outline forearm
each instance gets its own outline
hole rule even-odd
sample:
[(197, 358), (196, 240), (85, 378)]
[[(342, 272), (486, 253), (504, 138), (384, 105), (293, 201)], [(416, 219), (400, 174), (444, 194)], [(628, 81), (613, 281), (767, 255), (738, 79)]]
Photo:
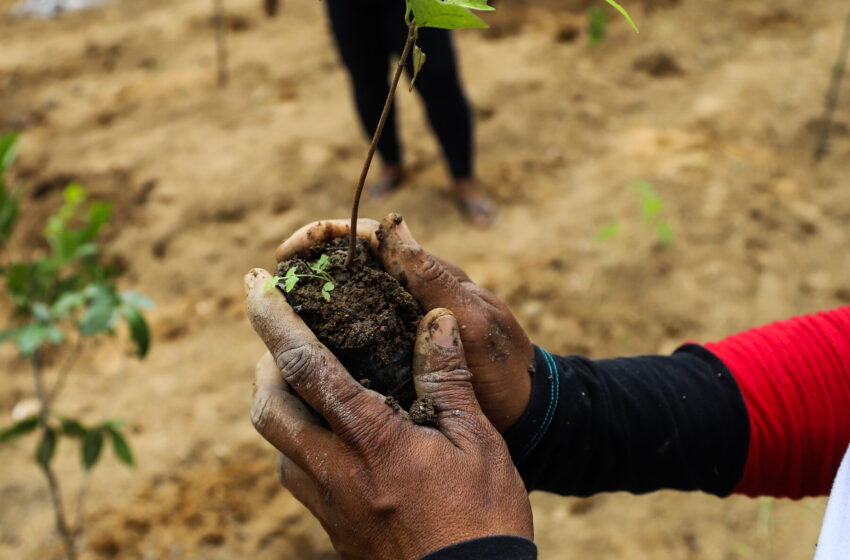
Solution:
[(747, 411), (737, 385), (726, 367), (710, 353), (698, 346), (688, 346), (671, 356), (650, 356), (593, 361), (580, 357), (549, 356), (545, 351), (537, 348), (531, 400), (525, 415), (505, 436), (515, 462), (529, 490), (545, 490), (567, 495), (584, 496), (605, 491), (649, 492), (663, 488), (700, 490), (722, 496), (730, 493), (740, 479), (747, 451), (748, 435)]
[(505, 436), (527, 488), (574, 495), (621, 490), (639, 493), (661, 489), (700, 490), (722, 496), (731, 493), (796, 497), (827, 494), (850, 437), (850, 306), (828, 312), (801, 317), (740, 333), (704, 347), (688, 344), (671, 356), (652, 356), (593, 361), (578, 357), (556, 357), (537, 350), (531, 400), (524, 416)]

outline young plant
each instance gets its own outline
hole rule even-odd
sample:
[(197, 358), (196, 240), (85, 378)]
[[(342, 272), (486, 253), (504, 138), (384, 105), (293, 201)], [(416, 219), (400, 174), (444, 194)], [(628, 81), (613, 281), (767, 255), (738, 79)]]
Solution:
[(336, 285), (336, 281), (326, 270), (329, 260), (328, 255), (322, 254), (316, 263), (308, 266), (312, 273), (297, 274), (297, 265), (288, 269), (284, 276), (275, 275), (272, 279), (268, 281), (264, 287), (264, 291), (268, 291), (279, 284), (282, 279), (284, 283), (284, 289), (286, 293), (290, 293), (301, 278), (313, 278), (321, 280), (323, 283), (321, 291), (322, 297), (329, 302), (331, 297), (330, 292), (334, 290)]
[[(13, 311), (13, 326), (0, 332), (0, 343), (8, 341), (15, 345), (20, 356), (28, 361), (32, 370), (37, 409), (18, 418), (14, 424), (0, 430), (0, 443), (6, 443), (33, 432), (37, 433), (35, 459), (47, 481), (55, 516), (55, 522), (68, 559), (76, 558), (75, 544), (83, 529), (81, 516), (84, 491), (88, 475), (100, 459), (105, 440), (109, 441), (117, 458), (127, 466), (134, 466), (133, 453), (124, 435), (121, 421), (110, 419), (89, 423), (58, 413), (54, 405), (86, 340), (104, 334), (113, 335), (118, 321), (122, 319), (126, 324), (138, 358), (143, 358), (151, 347), (148, 324), (140, 311), (152, 307), (151, 299), (137, 293), (117, 291), (113, 281), (122, 273), (116, 267), (102, 263), (101, 250), (97, 243), (98, 234), (109, 218), (110, 206), (105, 203), (88, 201), (85, 189), (72, 183), (64, 190), (64, 204), (48, 221), (43, 235), (50, 249), (45, 256), (8, 263), (0, 269)], [(79, 442), (83, 476), (78, 497), (76, 521), (72, 524), (66, 515), (59, 483), (51, 464), (62, 438)], [(7, 240), (18, 212), (17, 195), (9, 193), (3, 177), (13, 160), (18, 141), (17, 135), (9, 134), (0, 137), (0, 229), (3, 233), (0, 244)], [(62, 354), (65, 358), (55, 367), (51, 367), (52, 358)]]
[(654, 230), (660, 243), (665, 246), (671, 246), (674, 241), (674, 233), (668, 222), (661, 217), (661, 214), (665, 203), (663, 197), (656, 192), (652, 184), (646, 181), (637, 181), (632, 184), (632, 188), (640, 194), (641, 200), (642, 219), (645, 224)]
[[(427, 27), (450, 29), (487, 28), (487, 24), (469, 10), (490, 11), (495, 9), (488, 5), (486, 0), (406, 0), (405, 22), (408, 27), (407, 38), (394, 73), (386, 101), (376, 129), (369, 147), (363, 167), (356, 187), (352, 210), (349, 238), (349, 250), (344, 266), (350, 268), (355, 260), (357, 223), (361, 195), (373, 156), (387, 119), (401, 74), (408, 56), (413, 49), (413, 75), (410, 82), (414, 82), (427, 56), (415, 42), (420, 28)], [(604, 0), (625, 16), (636, 32), (637, 28), (625, 9), (613, 0)]]
[[(674, 243), (675, 237), (672, 228), (667, 221), (663, 219), (662, 214), (665, 202), (662, 196), (658, 194), (652, 184), (646, 181), (634, 181), (630, 187), (640, 195), (642, 222), (653, 230), (658, 240), (663, 246), (668, 247)], [(619, 222), (611, 222), (602, 227), (595, 235), (596, 242), (605, 242), (619, 235), (623, 231)]]
[(606, 32), (608, 20), (608, 16), (607, 12), (598, 6), (594, 6), (588, 10), (588, 36), (590, 44), (596, 44), (600, 42), (604, 39)]

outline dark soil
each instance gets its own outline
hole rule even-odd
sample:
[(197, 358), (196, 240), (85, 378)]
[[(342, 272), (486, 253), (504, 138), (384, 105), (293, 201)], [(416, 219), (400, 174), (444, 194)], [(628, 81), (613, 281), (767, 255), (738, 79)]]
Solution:
[(427, 405), (416, 399), (411, 370), (414, 345), (418, 324), (424, 315), (415, 299), (390, 275), (372, 255), (365, 241), (359, 240), (354, 264), (347, 270), (344, 265), (348, 249), (348, 238), (318, 245), (297, 258), (280, 263), (277, 273), (281, 277), (294, 265), (298, 274), (310, 273), (310, 266), (324, 254), (330, 258), (325, 271), (336, 281), (328, 302), (322, 297), (323, 280), (302, 277), (289, 293), (285, 293), (283, 280), (278, 285), (284, 292), (289, 303), (318, 337), (340, 360), (354, 378), (364, 385), (386, 396), (390, 406), (416, 410), (411, 417), (420, 424), (433, 424), (435, 419), (433, 404)]

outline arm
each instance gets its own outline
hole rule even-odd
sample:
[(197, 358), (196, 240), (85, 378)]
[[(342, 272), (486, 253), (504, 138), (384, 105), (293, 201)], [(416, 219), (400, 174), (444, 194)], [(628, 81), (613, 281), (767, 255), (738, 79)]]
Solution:
[(753, 496), (766, 494), (793, 498), (828, 494), (842, 458), (850, 442), (850, 305), (833, 310), (795, 318), (744, 332), (705, 346), (728, 366), (739, 385), (748, 409), (750, 438), (748, 455), (742, 477), (734, 492)]
[(736, 383), (724, 365), (705, 349), (692, 345), (684, 347), (671, 356), (646, 356), (593, 361), (578, 356), (558, 357), (538, 348), (530, 402), (525, 413), (516, 425), (504, 435), (527, 488), (583, 496), (605, 491), (625, 491), (643, 493), (661, 489), (700, 490), (720, 496), (730, 493), (740, 478), (747, 452), (748, 433), (747, 412)]
[[(555, 357), (549, 362), (532, 344), (509, 310), (492, 294), (474, 284), (460, 268), (426, 252), (416, 243), (401, 216), (389, 215), (381, 224), (361, 219), (359, 234), (368, 240), (388, 271), (396, 277), (426, 310), (439, 306), (451, 309), (458, 318), (477, 397), (485, 413), (506, 438), (527, 487), (581, 495), (608, 490), (645, 492), (660, 488), (699, 489), (719, 495), (735, 492), (795, 496), (827, 493), (842, 453), (850, 440), (850, 388), (850, 321), (847, 308), (749, 331), (703, 348), (692, 344), (667, 357), (656, 356), (593, 361), (578, 357)], [(318, 242), (348, 234), (347, 222), (331, 220), (305, 226), (278, 248), (278, 261)], [(548, 377), (557, 380), (557, 400), (551, 400), (555, 387)]]
[(850, 438), (850, 305), (835, 310), (795, 318), (740, 333), (705, 346), (685, 345), (670, 357), (654, 356), (593, 361), (578, 357), (546, 357), (545, 351), (538, 350), (531, 399), (522, 420), (504, 435), (528, 487), (582, 496), (605, 490), (625, 490), (638, 493), (663, 488), (701, 490), (721, 496), (734, 492), (752, 496), (767, 495), (796, 498), (828, 494)]

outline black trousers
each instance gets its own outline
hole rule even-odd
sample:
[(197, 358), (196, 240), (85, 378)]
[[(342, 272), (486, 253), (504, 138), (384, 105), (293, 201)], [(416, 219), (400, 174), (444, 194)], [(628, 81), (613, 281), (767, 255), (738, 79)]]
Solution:
[[(350, 74), (358, 113), (362, 123), (370, 137), (374, 134), (389, 90), (389, 67), (391, 54), (400, 54), (406, 40), (407, 30), (404, 21), (405, 4), (403, 0), (326, 0), (331, 25), (342, 59)], [(470, 109), (460, 82), (450, 32), (442, 29), (424, 28), (419, 31), (418, 44), (426, 54), (426, 61), (415, 83), (415, 87), (423, 97), (429, 121), (439, 141), (452, 175), (456, 179), (470, 177), (472, 173), (472, 121)], [(385, 164), (400, 164), (402, 159), (394, 108), (391, 108), (382, 136), (378, 144), (378, 150)], [(408, 57), (406, 71), (412, 77), (412, 57)], [(397, 96), (405, 90), (400, 86)]]

